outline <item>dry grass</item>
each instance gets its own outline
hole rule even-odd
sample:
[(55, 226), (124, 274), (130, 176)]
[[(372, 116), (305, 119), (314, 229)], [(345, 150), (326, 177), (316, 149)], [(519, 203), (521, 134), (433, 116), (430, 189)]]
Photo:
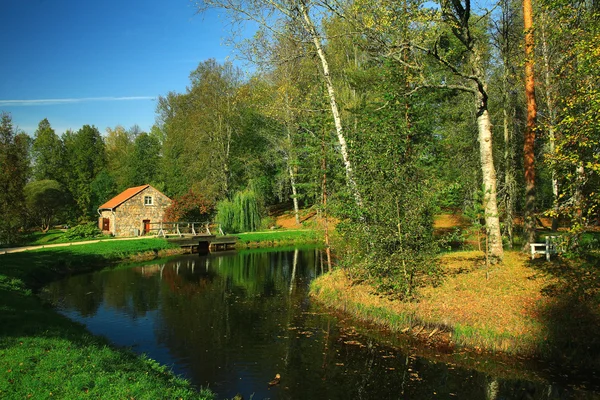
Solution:
[(527, 257), (519, 253), (507, 252), (504, 264), (486, 271), (482, 253), (474, 251), (448, 254), (441, 257), (445, 277), (440, 285), (420, 288), (417, 295), (418, 301), (399, 301), (377, 295), (368, 284), (355, 285), (341, 269), (320, 278), (313, 284), (313, 294), (326, 305), (349, 312), (362, 319), (381, 324), (395, 331), (404, 331), (411, 328), (413, 333), (430, 338), (431, 331), (446, 332), (447, 341), (479, 350), (499, 351), (527, 355), (536, 353), (547, 335), (547, 329), (540, 316), (541, 311), (547, 307), (550, 299), (542, 295), (542, 289), (552, 283), (554, 279), (527, 266)]
[(434, 229), (438, 230), (442, 230), (453, 229), (459, 227), (467, 227), (471, 225), (468, 219), (461, 214), (440, 214), (434, 216)]

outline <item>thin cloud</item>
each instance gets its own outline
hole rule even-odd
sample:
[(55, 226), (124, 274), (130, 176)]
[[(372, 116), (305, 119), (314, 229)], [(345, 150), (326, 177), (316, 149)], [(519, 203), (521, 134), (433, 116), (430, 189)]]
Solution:
[(49, 99), (40, 99), (18, 100), (0, 100), (0, 106), (30, 106), (53, 105), (77, 103), (103, 101), (125, 101), (148, 100), (155, 100), (157, 97), (149, 96), (129, 96), (127, 97), (99, 97), (77, 98)]

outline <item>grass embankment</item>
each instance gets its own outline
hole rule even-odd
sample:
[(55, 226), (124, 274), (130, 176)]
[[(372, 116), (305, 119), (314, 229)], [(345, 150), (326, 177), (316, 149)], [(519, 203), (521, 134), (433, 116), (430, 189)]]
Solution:
[(289, 246), (295, 244), (301, 244), (322, 243), (323, 241), (322, 234), (315, 230), (270, 230), (272, 231), (255, 232), (236, 234), (239, 239), (237, 243), (237, 248), (271, 247)]
[(445, 254), (439, 259), (445, 275), (438, 285), (419, 288), (417, 294), (418, 301), (401, 301), (378, 296), (368, 284), (355, 284), (342, 269), (320, 277), (313, 282), (311, 292), (318, 300), (326, 305), (346, 312), (362, 320), (373, 322), (396, 332), (404, 332), (449, 349), (457, 345), (481, 351), (501, 352), (516, 355), (545, 357), (571, 364), (584, 364), (600, 370), (600, 339), (597, 335), (600, 325), (600, 296), (598, 272), (593, 263), (584, 265), (560, 261), (546, 262), (540, 258), (530, 262), (527, 256), (516, 252), (506, 252), (504, 265), (491, 267), (487, 280), (482, 252), (473, 251)]
[(176, 377), (166, 368), (152, 360), (138, 356), (126, 350), (112, 347), (104, 339), (93, 336), (83, 326), (68, 320), (43, 303), (32, 293), (44, 284), (69, 272), (85, 271), (134, 256), (140, 258), (170, 251), (173, 247), (161, 238), (135, 241), (115, 241), (68, 247), (52, 248), (0, 256), (0, 354), (0, 398), (66, 398), (154, 399), (177, 398), (194, 399), (213, 398), (209, 391), (198, 392), (186, 381)]

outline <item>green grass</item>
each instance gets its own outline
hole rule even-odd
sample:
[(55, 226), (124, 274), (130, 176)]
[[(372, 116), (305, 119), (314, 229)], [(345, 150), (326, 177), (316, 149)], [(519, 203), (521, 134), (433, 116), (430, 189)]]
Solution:
[(56, 244), (72, 242), (87, 241), (102, 239), (103, 240), (108, 239), (112, 239), (113, 237), (109, 235), (102, 235), (97, 237), (89, 238), (69, 239), (65, 237), (66, 231), (59, 229), (54, 229), (44, 233), (39, 231), (32, 232), (25, 236), (22, 245), (27, 246), (41, 245)]
[(314, 243), (322, 241), (322, 236), (320, 232), (312, 230), (272, 230), (274, 231), (253, 232), (237, 234), (235, 236), (239, 237), (238, 246), (245, 247), (283, 246), (296, 243)]
[(130, 255), (149, 252), (153, 253), (173, 247), (163, 239), (149, 239), (140, 241), (109, 242), (69, 247), (54, 248), (13, 254), (0, 255), (0, 378), (0, 398), (57, 398), (164, 399), (168, 398), (201, 399), (214, 397), (206, 390), (197, 391), (185, 380), (175, 377), (168, 369), (145, 357), (137, 356), (130, 351), (114, 348), (103, 339), (91, 335), (84, 327), (65, 318), (43, 303), (32, 293), (42, 285), (68, 272), (84, 271), (120, 260)]

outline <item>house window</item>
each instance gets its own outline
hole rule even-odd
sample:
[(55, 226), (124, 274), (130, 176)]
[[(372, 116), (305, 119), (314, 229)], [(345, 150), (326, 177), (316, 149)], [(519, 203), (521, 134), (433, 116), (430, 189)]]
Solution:
[(152, 196), (144, 196), (144, 205), (153, 205), (153, 200)]

